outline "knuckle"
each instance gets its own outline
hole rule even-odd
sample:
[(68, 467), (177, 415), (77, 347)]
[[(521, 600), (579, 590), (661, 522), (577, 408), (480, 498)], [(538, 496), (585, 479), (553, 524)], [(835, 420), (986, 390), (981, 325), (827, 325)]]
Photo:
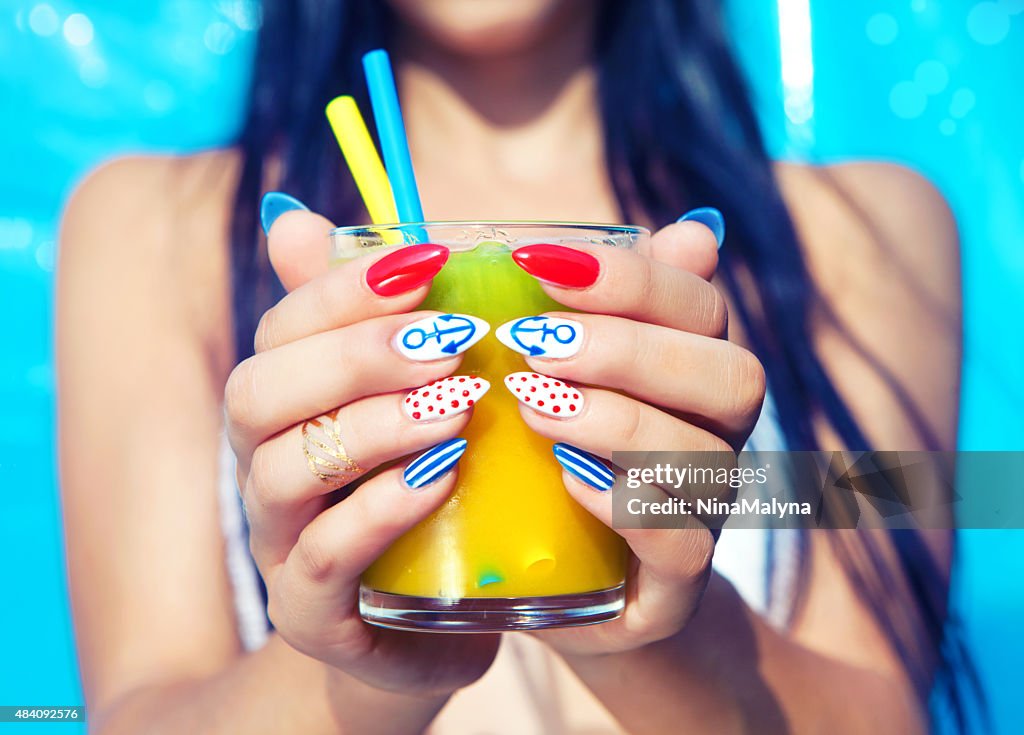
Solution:
[(658, 357), (655, 353), (655, 341), (650, 339), (643, 339), (640, 323), (631, 320), (627, 322), (628, 328), (624, 330), (623, 336), (624, 338), (621, 350), (616, 351), (616, 356), (634, 359), (635, 363), (642, 365), (647, 364)]
[(595, 382), (604, 384), (617, 385), (627, 381), (635, 372), (638, 365), (658, 364), (659, 357), (654, 340), (644, 339), (641, 324), (635, 321), (625, 319), (617, 323), (621, 328), (615, 327), (622, 337), (609, 349), (602, 351), (605, 362), (604, 368), (597, 371)]
[(714, 538), (710, 531), (704, 527), (696, 529), (683, 529), (678, 531), (678, 545), (676, 555), (679, 562), (673, 569), (674, 576), (680, 581), (692, 585), (703, 583), (711, 572), (714, 549)]
[(712, 456), (724, 454), (735, 454), (735, 449), (731, 444), (723, 438), (716, 435), (712, 434), (710, 440), (707, 450)]
[(626, 400), (619, 414), (616, 426), (616, 437), (620, 445), (624, 449), (632, 448), (638, 445), (642, 430), (642, 418), (640, 404), (634, 400)]
[(337, 623), (324, 638), (318, 647), (324, 660), (328, 660), (331, 664), (347, 668), (358, 663), (373, 652), (373, 638), (368, 636), (365, 624), (356, 614), (344, 618)]
[(658, 536), (647, 538), (651, 550), (650, 561), (659, 577), (681, 588), (690, 589), (702, 588), (711, 571), (714, 551), (714, 536), (709, 529), (700, 524), (695, 524), (689, 528), (663, 529), (657, 531)]
[(636, 610), (627, 615), (626, 628), (628, 632), (629, 646), (634, 648), (658, 642), (670, 637), (679, 631), (682, 626), (680, 622), (678, 613), (670, 613), (666, 611), (650, 611)]
[(281, 484), (277, 479), (277, 474), (274, 469), (273, 453), (265, 444), (261, 444), (254, 451), (251, 459), (249, 476), (247, 484), (247, 504), (261, 509), (278, 508), (287, 504), (287, 500), (280, 490)]
[(300, 618), (301, 616), (287, 594), (275, 587), (268, 590), (267, 601), (267, 617), (276, 632), (291, 646), (301, 652), (311, 655), (316, 649), (315, 635)]
[(626, 292), (634, 294), (634, 298), (636, 302), (635, 311), (641, 313), (648, 311), (652, 306), (661, 307), (674, 302), (678, 297), (664, 277), (660, 277), (656, 271), (654, 262), (644, 257), (639, 264), (640, 271), (638, 280), (640, 287), (630, 285)]
[(227, 379), (224, 392), (225, 411), (229, 420), (237, 429), (248, 430), (254, 428), (255, 418), (255, 408), (256, 358), (248, 358), (237, 365)]
[(367, 399), (357, 400), (344, 406), (339, 418), (342, 428), (341, 436), (347, 451), (364, 468), (370, 468), (385, 458), (391, 458), (387, 453), (394, 447), (403, 447), (413, 445), (418, 431), (423, 425), (406, 420), (401, 408), (394, 404), (386, 404), (377, 397)]
[(256, 354), (271, 349), (278, 344), (279, 324), (279, 320), (278, 313), (276, 308), (269, 308), (262, 316), (258, 322), (254, 338), (254, 347)]
[(767, 379), (764, 367), (758, 358), (750, 351), (740, 348), (736, 348), (730, 351), (728, 375), (725, 388), (730, 400), (729, 412), (732, 418), (745, 426), (755, 420), (763, 402), (767, 385)]
[(712, 336), (723, 337), (728, 333), (728, 305), (722, 293), (719, 289), (712, 286), (705, 291), (706, 295), (704, 309), (705, 309), (708, 334)]
[(322, 534), (318, 532), (316, 526), (311, 525), (305, 527), (300, 534), (292, 553), (295, 555), (295, 560), (302, 575), (313, 582), (322, 583), (328, 580), (338, 571), (339, 559), (333, 554)]
[(289, 624), (290, 618), (286, 613), (287, 605), (281, 598), (280, 594), (277, 593), (276, 588), (273, 587), (268, 590), (267, 599), (267, 616), (274, 629), (283, 635), (287, 636), (290, 628)]
[(263, 535), (261, 530), (257, 525), (250, 523), (248, 537), (248, 548), (257, 570), (264, 581), (268, 592), (268, 604), (270, 599), (270, 593), (271, 585), (269, 579), (269, 571), (272, 565), (267, 561), (263, 539)]
[(378, 377), (372, 373), (375, 357), (373, 350), (377, 348), (378, 341), (374, 326), (367, 323), (360, 323), (338, 330), (321, 332), (317, 337), (320, 342), (325, 362), (342, 366), (355, 385), (361, 385), (364, 381)]
[(334, 323), (333, 315), (338, 312), (338, 300), (339, 286), (332, 278), (319, 278), (310, 283), (313, 313), (318, 315), (325, 326)]

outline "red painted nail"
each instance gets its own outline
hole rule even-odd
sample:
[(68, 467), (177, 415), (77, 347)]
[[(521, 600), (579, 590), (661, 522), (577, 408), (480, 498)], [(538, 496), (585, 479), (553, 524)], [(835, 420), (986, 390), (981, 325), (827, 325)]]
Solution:
[(369, 267), (366, 273), (367, 284), (379, 296), (393, 296), (410, 291), (426, 283), (438, 273), (447, 261), (450, 251), (445, 246), (430, 244), (422, 244), (405, 247), (387, 255)]
[(559, 286), (570, 288), (587, 288), (595, 283), (600, 271), (600, 263), (596, 258), (588, 253), (563, 246), (551, 244), (538, 244), (521, 247), (512, 252), (512, 258), (523, 269), (538, 279)]

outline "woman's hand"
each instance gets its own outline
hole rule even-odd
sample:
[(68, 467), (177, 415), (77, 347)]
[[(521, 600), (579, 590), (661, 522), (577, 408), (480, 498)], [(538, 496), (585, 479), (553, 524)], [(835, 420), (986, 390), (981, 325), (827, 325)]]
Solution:
[[(663, 228), (638, 254), (599, 246), (528, 251), (519, 264), (540, 279), (549, 296), (583, 313), (549, 314), (580, 323), (584, 335), (574, 355), (556, 360), (526, 357), (531, 368), (541, 374), (592, 387), (581, 388), (582, 410), (567, 419), (521, 403), (523, 419), (538, 433), (571, 446), (562, 450), (565, 486), (574, 498), (600, 520), (612, 527), (612, 498), (607, 491), (609, 474), (587, 463), (620, 451), (731, 451), (742, 446), (757, 419), (765, 392), (765, 374), (759, 361), (749, 352), (727, 341), (727, 306), (722, 294), (709, 282), (717, 266), (717, 242), (710, 229), (691, 221)], [(536, 634), (564, 653), (581, 654), (626, 651), (674, 635), (692, 618), (709, 577), (715, 538), (704, 526), (694, 529), (615, 529), (627, 542), (634, 556), (627, 583), (626, 605), (621, 618), (599, 625), (541, 632)], [(591, 459), (574, 451), (575, 447), (595, 456)]]
[(413, 479), (403, 476), (403, 466), (389, 468), (353, 485), (369, 471), (399, 457), (422, 452), (456, 437), (469, 421), (470, 412), (450, 411), (437, 422), (416, 421), (403, 404), (409, 386), (424, 386), (457, 370), (461, 356), (405, 355), (396, 348), (396, 336), (408, 325), (434, 313), (407, 313), (425, 298), (430, 281), (448, 257), (445, 248), (419, 250), (420, 262), (410, 263), (407, 256), (363, 257), (327, 271), (325, 256), (331, 224), (317, 215), (296, 211), (280, 216), (269, 233), (271, 257), (284, 284), (293, 290), (263, 317), (256, 336), (256, 355), (238, 365), (228, 380), (226, 399), (229, 436), (238, 459), (238, 479), (250, 526), (250, 548), (269, 591), (268, 613), (279, 635), (293, 647), (375, 687), (418, 696), (443, 696), (483, 675), (496, 654), (498, 636), (441, 636), (388, 630), (366, 624), (358, 615), (359, 576), (393, 541), (445, 502), (455, 484), (454, 470)]

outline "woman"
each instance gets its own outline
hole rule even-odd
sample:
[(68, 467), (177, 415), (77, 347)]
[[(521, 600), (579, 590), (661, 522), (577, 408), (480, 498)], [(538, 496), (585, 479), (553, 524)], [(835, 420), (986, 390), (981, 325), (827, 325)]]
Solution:
[[(603, 278), (583, 290), (544, 286), (601, 336), (606, 349), (585, 351), (558, 367), (560, 377), (589, 384), (590, 412), (556, 423), (524, 408), (523, 417), (535, 431), (607, 458), (611, 450), (741, 447), (757, 421), (767, 377), (776, 406), (756, 428), (776, 448), (954, 448), (960, 339), (956, 227), (940, 195), (919, 177), (893, 166), (853, 164), (826, 169), (768, 164), (714, 4), (692, 0), (524, 0), (516, 1), (266, 2), (248, 121), (234, 148), (186, 158), (134, 158), (107, 165), (81, 185), (65, 216), (59, 283), (60, 423), (69, 562), (84, 685), (95, 732), (522, 733), (924, 732), (928, 691), (951, 670), (945, 608), (952, 535), (816, 532), (770, 558), (774, 579), (788, 579), (782, 607), (736, 593), (709, 531), (621, 531), (637, 560), (626, 611), (615, 623), (534, 635), (452, 637), (382, 631), (359, 621), (355, 596), (359, 572), (397, 536), (444, 502), (458, 468), (411, 494), (398, 466), (373, 477), (340, 502), (309, 474), (295, 442), (301, 422), (338, 409), (346, 448), (364, 469), (418, 452), (458, 435), (470, 415), (414, 426), (396, 409), (403, 391), (455, 372), (459, 359), (412, 364), (389, 347), (392, 331), (413, 320), (428, 284), (385, 298), (368, 289), (365, 261), (326, 272), (321, 251), (331, 224), (367, 220), (322, 118), (324, 103), (338, 93), (361, 92), (359, 57), (367, 49), (386, 45), (394, 58), (425, 211), (434, 219), (501, 218), (636, 222), (662, 228), (642, 254), (597, 253)], [(217, 477), (224, 416), (250, 527), (250, 549), (266, 586), (272, 633), (235, 609), (248, 585), (231, 525), (231, 478)], [(567, 474), (566, 490), (597, 518), (609, 521), (608, 498)], [(266, 242), (256, 232), (260, 194), (273, 189), (291, 192), (262, 200)], [(766, 552), (753, 547), (732, 571), (753, 568)], [(621, 356), (656, 354), (639, 369)]]

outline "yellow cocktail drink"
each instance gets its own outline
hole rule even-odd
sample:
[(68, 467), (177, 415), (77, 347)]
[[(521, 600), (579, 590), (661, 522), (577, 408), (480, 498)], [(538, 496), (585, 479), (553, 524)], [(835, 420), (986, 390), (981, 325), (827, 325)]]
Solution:
[[(505, 375), (529, 369), (523, 357), (500, 343), (493, 332), (502, 323), (526, 316), (566, 310), (546, 295), (536, 280), (513, 263), (511, 251), (520, 244), (502, 228), (503, 242), (479, 237), (475, 242), (448, 241), (426, 225), (428, 241), (453, 249), (447, 264), (438, 275), (422, 308), (475, 316), (488, 322), (492, 330), (466, 353), (458, 375), (477, 374), (490, 382), (493, 388), (475, 405), (471, 422), (461, 434), (469, 445), (459, 465), (457, 489), (442, 507), (392, 545), (363, 575), (363, 616), (372, 622), (396, 627), (475, 631), (541, 627), (598, 622), (615, 617), (621, 607), (627, 555), (623, 539), (579, 506), (564, 489), (561, 469), (552, 452), (553, 442), (534, 433), (522, 420), (518, 401), (502, 386)], [(557, 232), (542, 241), (572, 243), (571, 233)]]

